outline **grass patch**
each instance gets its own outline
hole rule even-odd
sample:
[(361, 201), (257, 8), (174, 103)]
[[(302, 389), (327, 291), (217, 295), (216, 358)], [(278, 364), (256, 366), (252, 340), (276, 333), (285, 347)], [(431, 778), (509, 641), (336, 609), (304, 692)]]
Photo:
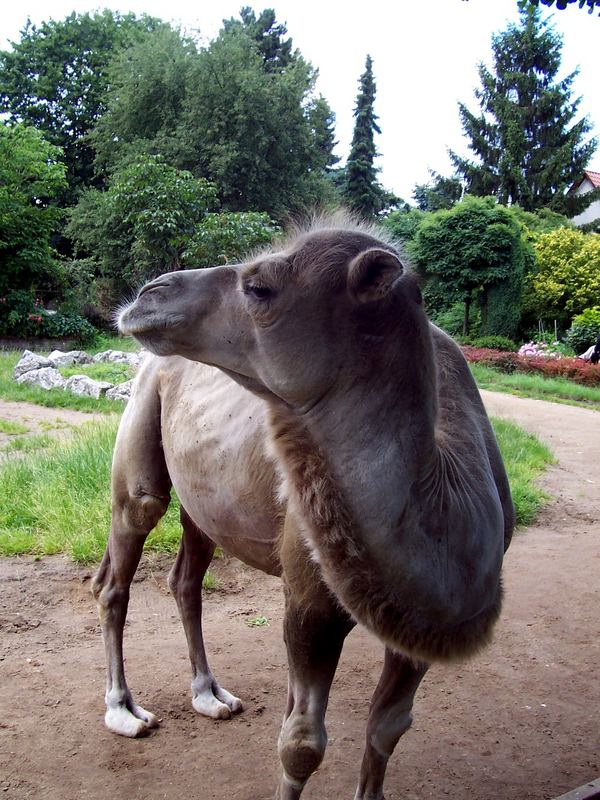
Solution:
[(107, 362), (96, 363), (81, 365), (76, 365), (60, 368), (59, 372), (66, 378), (76, 375), (85, 375), (94, 380), (110, 382), (114, 384), (118, 384), (129, 380), (134, 377), (134, 372), (133, 368), (126, 364)]
[(600, 410), (600, 387), (580, 385), (563, 378), (548, 378), (538, 375), (517, 372), (509, 374), (478, 364), (468, 364), (480, 388), (513, 394), (520, 396), (585, 407)]
[[(44, 453), (8, 462), (0, 467), (0, 555), (30, 553), (44, 555), (64, 552), (80, 563), (98, 562), (104, 552), (110, 525), (110, 468), (118, 420), (111, 419), (97, 423), (88, 423), (74, 433), (73, 438), (57, 442)], [(172, 552), (178, 548), (180, 536), (177, 502), (173, 502), (164, 518), (148, 538), (146, 544), (148, 549)]]
[[(35, 386), (17, 384), (12, 377), (14, 368), (21, 356), (21, 352), (9, 351), (0, 353), (0, 399), (12, 401), (28, 402), (47, 407), (72, 409), (87, 412), (110, 413), (120, 413), (122, 409), (122, 403), (103, 398), (97, 399), (75, 395), (60, 389), (45, 390)], [(82, 373), (82, 368), (78, 368), (79, 373)]]
[(0, 433), (8, 435), (16, 435), (23, 434), (27, 433), (29, 429), (25, 425), (2, 418), (0, 418)]
[(31, 436), (18, 436), (8, 442), (0, 451), (3, 453), (36, 451), (50, 446), (54, 441), (52, 437), (46, 434), (42, 434)]
[(548, 497), (536, 484), (536, 478), (543, 473), (549, 464), (556, 462), (548, 447), (535, 436), (528, 433), (515, 424), (503, 419), (493, 418), (492, 423), (504, 461), (510, 483), (512, 495), (516, 510), (517, 525), (524, 526), (532, 522), (541, 506), (547, 501)]
[[(62, 552), (81, 563), (96, 563), (104, 553), (110, 525), (110, 469), (118, 421), (113, 417), (99, 422), (87, 423), (75, 432), (72, 438), (62, 441), (53, 440), (46, 451), (0, 465), (0, 555), (27, 554), (47, 555)], [(547, 447), (512, 423), (496, 419), (493, 423), (508, 471), (520, 526), (530, 523), (546, 496), (535, 484), (535, 479), (553, 459)], [(176, 552), (181, 536), (178, 500), (174, 498), (166, 515), (146, 541), (146, 548), (157, 551)], [(215, 578), (211, 574), (204, 579), (208, 588), (216, 588)]]

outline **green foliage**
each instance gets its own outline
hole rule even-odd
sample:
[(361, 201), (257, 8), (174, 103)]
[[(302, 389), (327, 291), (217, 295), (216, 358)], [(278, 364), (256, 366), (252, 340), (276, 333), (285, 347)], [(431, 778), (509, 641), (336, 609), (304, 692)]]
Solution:
[(423, 293), (424, 304), (428, 314), (433, 322), (451, 336), (457, 337), (461, 342), (470, 343), (472, 336), (476, 336), (481, 326), (481, 311), (476, 305), (470, 305), (467, 329), (467, 335), (464, 334), (464, 303), (459, 302), (447, 307), (447, 298), (445, 290), (434, 278), (428, 281), (424, 288)]
[(214, 213), (218, 204), (216, 187), (207, 180), (194, 178), (191, 173), (171, 167), (159, 156), (139, 156), (114, 174), (105, 193), (91, 188), (82, 194), (79, 204), (71, 211), (66, 233), (76, 242), (77, 254), (90, 255), (71, 264), (71, 275), (76, 294), (106, 318), (126, 293), (159, 274), (179, 269), (219, 264), (238, 259), (247, 251), (269, 242), (277, 228), (265, 213)]
[(343, 198), (350, 208), (365, 218), (372, 218), (385, 208), (387, 199), (384, 191), (376, 179), (379, 169), (375, 167), (374, 162), (378, 154), (374, 142), (374, 135), (381, 132), (377, 122), (378, 118), (374, 111), (376, 88), (373, 74), (371, 57), (367, 56), (364, 73), (360, 77), (358, 94), (354, 112), (355, 124), (351, 148), (345, 169), (345, 184), (343, 192)]
[(559, 228), (552, 231), (535, 236), (533, 242), (536, 257), (535, 268), (526, 275), (524, 291), (524, 309), (532, 320), (541, 318), (558, 320), (564, 330), (573, 316), (596, 304), (600, 295), (600, 238), (595, 234), (585, 234), (575, 229)]
[(78, 189), (93, 182), (93, 153), (87, 136), (104, 110), (108, 83), (108, 66), (116, 51), (164, 24), (145, 15), (138, 19), (132, 14), (121, 15), (108, 10), (81, 14), (72, 13), (62, 21), (49, 20), (37, 27), (28, 20), (19, 42), (13, 43), (12, 50), (0, 52), (0, 111), (9, 114), (11, 121), (24, 121), (42, 131), (51, 143), (62, 148), (67, 169), (69, 190), (64, 199), (69, 204), (73, 203)]
[(413, 197), (421, 211), (429, 211), (434, 212), (443, 209), (450, 209), (461, 199), (463, 192), (463, 186), (461, 180), (456, 176), (448, 178), (430, 170), (431, 180), (426, 184), (416, 184), (413, 193)]
[(585, 310), (573, 318), (572, 324), (565, 337), (568, 345), (578, 354), (582, 353), (592, 345), (600, 334), (600, 306), (595, 306)]
[(0, 298), (11, 290), (29, 290), (51, 287), (60, 281), (60, 270), (56, 255), (51, 245), (52, 236), (58, 228), (62, 214), (52, 203), (65, 187), (65, 168), (61, 161), (61, 151), (46, 141), (40, 132), (24, 125), (11, 126), (0, 121)]
[[(516, 337), (521, 297), (522, 276), (532, 257), (529, 245), (522, 239), (520, 227), (508, 209), (496, 204), (493, 198), (476, 198), (467, 196), (451, 210), (443, 210), (427, 216), (418, 229), (411, 249), (417, 268), (426, 279), (434, 279), (435, 290), (445, 298), (446, 308), (459, 301), (465, 304), (465, 317), (463, 333), (467, 333), (467, 322), (472, 301), (476, 299), (482, 309), (482, 334), (499, 334), (512, 338)], [(499, 317), (499, 310), (493, 304), (493, 298), (501, 293), (504, 307), (509, 306), (510, 316)]]
[(280, 229), (269, 217), (266, 213), (250, 212), (230, 212), (228, 213), (207, 213), (187, 243), (183, 255), (183, 261), (186, 266), (193, 267), (212, 266), (239, 261), (254, 249), (268, 244)]
[(459, 104), (462, 127), (477, 161), (466, 159), (451, 152), (451, 158), (459, 174), (464, 177), (469, 193), (482, 196), (493, 195), (504, 205), (517, 204), (527, 211), (545, 207), (573, 216), (590, 203), (590, 197), (565, 194), (566, 190), (582, 172), (596, 148), (596, 140), (585, 141), (592, 127), (586, 117), (576, 120), (580, 99), (572, 99), (572, 85), (577, 72), (557, 80), (561, 59), (562, 41), (547, 21), (542, 20), (538, 9), (530, 6), (521, 10), (520, 25), (510, 24), (506, 30), (492, 37), (493, 70), (489, 71), (482, 63), (479, 67), (481, 87), (475, 91), (480, 107), (480, 115), (473, 114), (463, 103)]
[(296, 56), (292, 51), (292, 38), (285, 39), (288, 30), (285, 25), (276, 22), (276, 16), (273, 9), (264, 9), (257, 18), (251, 7), (245, 6), (240, 11), (240, 20), (233, 18), (223, 21), (223, 28), (225, 32), (242, 31), (256, 43), (267, 72), (282, 72), (291, 64)]

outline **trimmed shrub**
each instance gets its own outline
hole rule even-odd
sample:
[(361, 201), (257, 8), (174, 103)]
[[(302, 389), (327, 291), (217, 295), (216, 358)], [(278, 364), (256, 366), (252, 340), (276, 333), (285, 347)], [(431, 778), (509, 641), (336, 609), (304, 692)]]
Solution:
[(490, 367), (506, 373), (518, 372), (542, 374), (546, 377), (562, 377), (582, 385), (595, 386), (600, 385), (600, 365), (593, 365), (580, 359), (572, 358), (558, 358), (554, 359), (530, 357), (524, 357), (512, 352), (501, 352), (489, 349), (463, 346), (462, 350), (467, 361)]
[(477, 337), (468, 342), (471, 345), (476, 348), (484, 348), (501, 351), (516, 352), (518, 349), (518, 345), (510, 339), (506, 337), (497, 335), (495, 336), (490, 335), (490, 336)]

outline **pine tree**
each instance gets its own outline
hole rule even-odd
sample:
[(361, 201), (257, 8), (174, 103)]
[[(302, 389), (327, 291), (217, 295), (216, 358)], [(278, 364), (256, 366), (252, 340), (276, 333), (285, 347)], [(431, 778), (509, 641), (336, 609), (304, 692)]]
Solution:
[(372, 68), (372, 58), (367, 56), (365, 70), (359, 81), (359, 91), (354, 112), (355, 124), (350, 154), (345, 169), (345, 184), (343, 192), (344, 201), (355, 211), (366, 217), (373, 217), (380, 211), (385, 203), (384, 191), (377, 181), (378, 169), (373, 165), (377, 154), (374, 139), (374, 133), (381, 133), (374, 110), (374, 104), (376, 89)]
[(451, 158), (459, 174), (465, 178), (468, 193), (482, 196), (493, 195), (503, 204), (517, 204), (530, 211), (545, 207), (572, 214), (579, 210), (575, 206), (589, 201), (565, 196), (565, 191), (582, 172), (596, 148), (596, 140), (584, 141), (591, 128), (587, 116), (575, 121), (580, 98), (572, 99), (572, 84), (577, 71), (557, 81), (561, 61), (562, 39), (536, 7), (529, 6), (520, 10), (520, 24), (510, 24), (506, 30), (492, 37), (493, 67), (491, 72), (482, 64), (478, 67), (481, 86), (475, 93), (481, 109), (480, 115), (475, 114), (459, 103), (461, 122), (471, 150), (479, 158), (478, 162), (463, 158), (450, 151)]

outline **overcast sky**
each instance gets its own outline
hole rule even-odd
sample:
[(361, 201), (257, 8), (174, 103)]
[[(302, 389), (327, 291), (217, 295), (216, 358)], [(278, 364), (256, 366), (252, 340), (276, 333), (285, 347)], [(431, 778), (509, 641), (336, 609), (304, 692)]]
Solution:
[[(375, 0), (359, 3), (354, 0), (265, 0), (254, 4), (248, 0), (214, 0), (208, 3), (179, 0), (109, 0), (103, 4), (84, 0), (28, 0), (22, 5), (5, 0), (0, 11), (0, 47), (7, 48), (9, 41), (17, 40), (28, 16), (36, 23), (52, 18), (59, 21), (72, 11), (83, 12), (106, 7), (123, 12), (147, 13), (171, 21), (207, 41), (216, 34), (224, 17), (236, 16), (243, 5), (252, 5), (257, 12), (264, 7), (274, 7), (279, 22), (285, 22), (296, 46), (319, 71), (318, 91), (325, 96), (336, 114), (337, 154), (346, 159), (352, 134), (354, 104), (367, 53), (372, 56), (377, 89), (376, 108), (382, 133), (377, 139), (382, 184), (409, 201), (415, 183), (427, 181), (429, 168), (449, 175), (451, 168), (447, 147), (467, 154), (456, 107), (459, 99), (476, 111), (473, 89), (478, 85), (477, 63), (491, 61), (490, 36), (518, 18), (516, 0)], [(600, 17), (574, 7), (555, 12), (551, 18), (564, 40), (562, 76), (579, 66), (581, 72), (574, 85), (576, 96), (581, 96), (580, 115), (587, 114), (594, 125), (594, 132), (600, 139)], [(600, 150), (589, 165), (600, 172)]]

